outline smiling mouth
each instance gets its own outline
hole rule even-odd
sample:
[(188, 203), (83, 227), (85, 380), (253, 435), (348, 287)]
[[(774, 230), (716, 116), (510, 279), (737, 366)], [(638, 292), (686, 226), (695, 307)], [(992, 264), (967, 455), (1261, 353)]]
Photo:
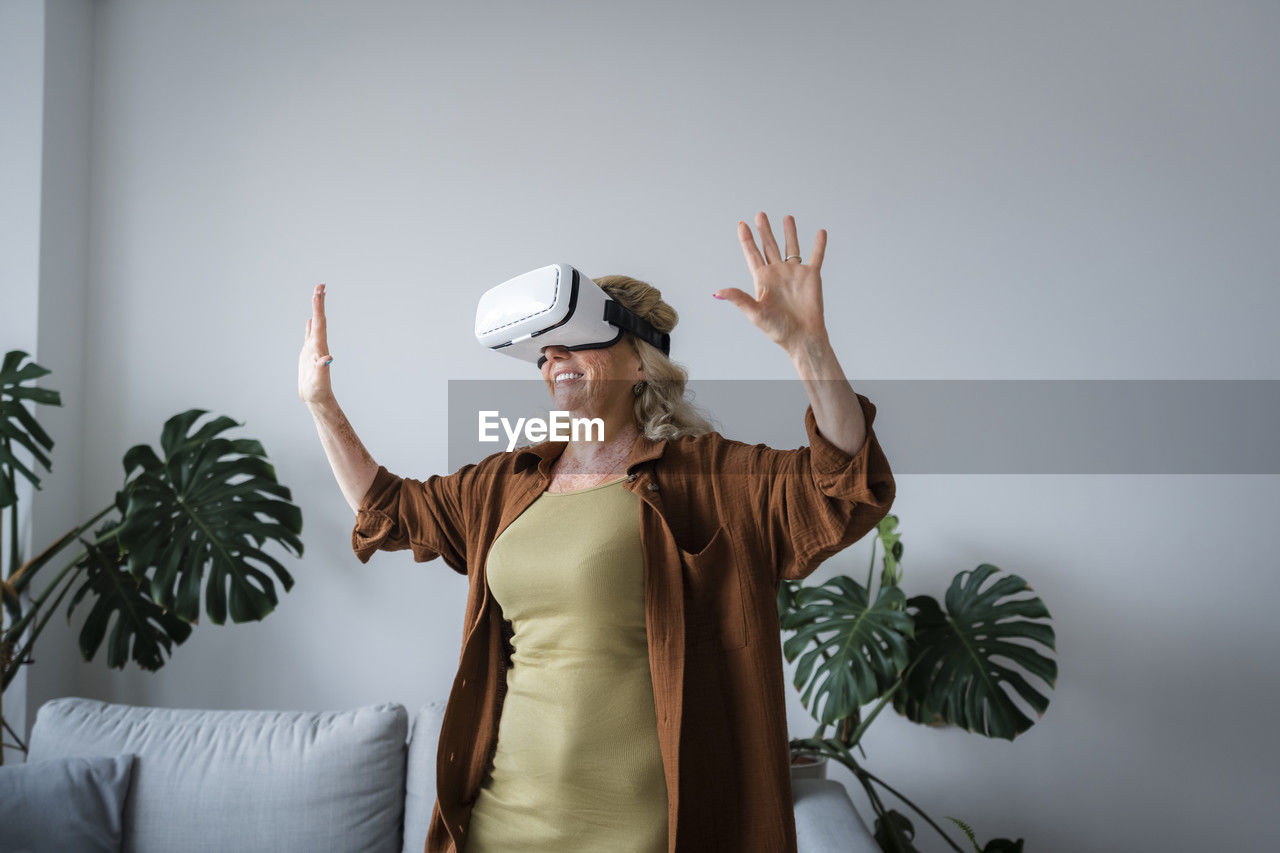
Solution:
[(573, 372), (567, 372), (557, 376), (553, 381), (555, 385), (560, 385), (569, 382), (575, 381), (582, 378), (584, 374)]

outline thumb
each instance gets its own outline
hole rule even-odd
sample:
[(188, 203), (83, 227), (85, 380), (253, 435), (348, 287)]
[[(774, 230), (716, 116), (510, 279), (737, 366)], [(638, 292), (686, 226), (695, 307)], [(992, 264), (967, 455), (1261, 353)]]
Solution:
[(714, 297), (727, 301), (735, 305), (750, 317), (754, 318), (758, 309), (758, 302), (755, 298), (738, 288), (724, 288), (713, 293)]

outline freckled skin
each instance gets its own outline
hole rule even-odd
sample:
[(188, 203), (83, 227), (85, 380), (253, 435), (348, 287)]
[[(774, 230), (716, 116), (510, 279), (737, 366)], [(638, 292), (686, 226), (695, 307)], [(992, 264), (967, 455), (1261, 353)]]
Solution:
[[(572, 351), (559, 346), (545, 347), (546, 361), (541, 370), (553, 399), (555, 409), (570, 411), (570, 417), (602, 418), (605, 423), (605, 441), (571, 440), (552, 468), (548, 490), (555, 492), (579, 490), (613, 480), (626, 474), (625, 462), (640, 432), (633, 415), (634, 394), (631, 387), (644, 377), (639, 358), (628, 341), (624, 339), (610, 347)], [(585, 374), (582, 379), (556, 385), (553, 375), (563, 369)]]

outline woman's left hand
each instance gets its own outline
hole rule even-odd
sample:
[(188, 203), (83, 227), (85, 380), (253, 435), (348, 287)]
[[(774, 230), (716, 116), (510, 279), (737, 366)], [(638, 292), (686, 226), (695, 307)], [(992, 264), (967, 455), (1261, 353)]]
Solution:
[[(824, 317), (820, 271), (826, 243), (826, 230), (821, 228), (817, 233), (808, 263), (800, 262), (795, 220), (791, 215), (784, 216), (785, 255), (779, 250), (766, 215), (762, 210), (755, 219), (765, 253), (762, 257), (749, 228), (743, 221), (738, 223), (738, 234), (754, 283), (754, 298), (738, 288), (724, 288), (712, 294), (734, 304), (745, 313), (752, 322), (792, 356), (808, 344), (828, 340)], [(785, 256), (792, 256), (794, 260), (784, 261)]]

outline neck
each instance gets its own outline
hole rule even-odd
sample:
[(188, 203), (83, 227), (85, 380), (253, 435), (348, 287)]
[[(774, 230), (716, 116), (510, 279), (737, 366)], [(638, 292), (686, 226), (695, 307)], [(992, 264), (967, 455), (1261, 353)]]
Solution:
[(640, 432), (635, 424), (631, 403), (627, 401), (604, 411), (587, 407), (570, 411), (570, 418), (600, 418), (604, 423), (603, 440), (596, 440), (596, 429), (590, 429), (591, 438), (569, 439), (561, 457), (561, 464), (571, 463), (575, 466), (595, 461), (610, 462), (609, 467), (617, 467), (624, 462)]

